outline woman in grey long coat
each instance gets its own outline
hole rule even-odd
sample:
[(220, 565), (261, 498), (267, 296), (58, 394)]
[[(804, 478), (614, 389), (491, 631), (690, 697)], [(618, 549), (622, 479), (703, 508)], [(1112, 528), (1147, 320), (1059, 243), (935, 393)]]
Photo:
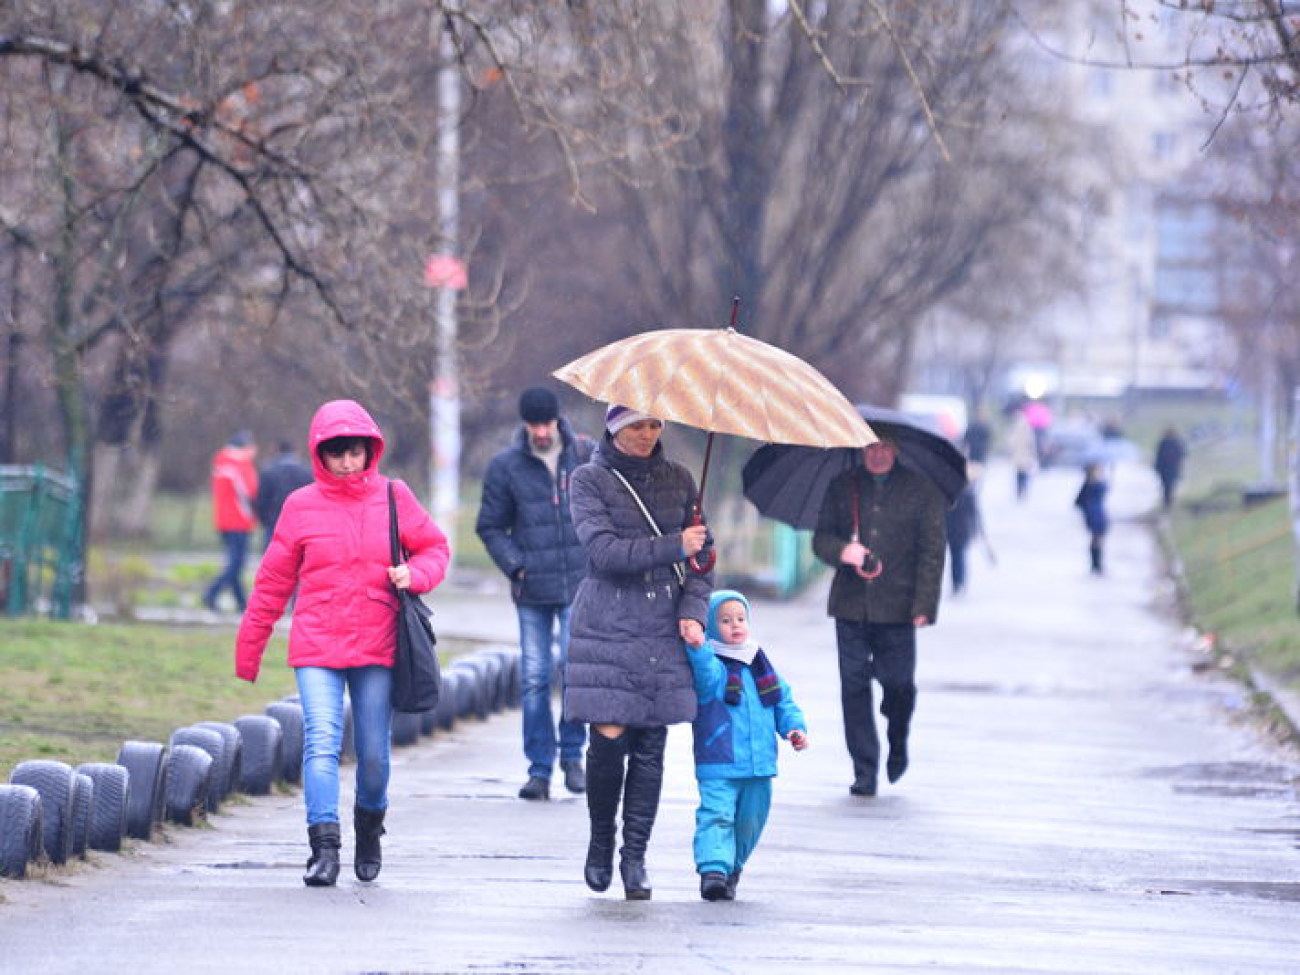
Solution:
[(588, 558), (588, 570), (573, 603), (564, 699), (565, 718), (590, 724), (587, 777), (590, 838), (584, 876), (589, 888), (604, 892), (612, 882), (616, 819), (621, 801), (623, 809), (623, 840), (619, 865), (627, 899), (644, 900), (652, 895), (644, 860), (660, 797), (667, 725), (694, 720), (697, 705), (692, 676), (682, 643), (702, 644), (712, 574), (695, 574), (680, 563), (703, 550), (708, 532), (704, 525), (687, 527), (697, 492), (688, 470), (666, 459), (660, 440), (663, 421), (615, 404), (606, 411), (606, 434), (589, 463), (574, 471), (570, 490), (573, 521)]

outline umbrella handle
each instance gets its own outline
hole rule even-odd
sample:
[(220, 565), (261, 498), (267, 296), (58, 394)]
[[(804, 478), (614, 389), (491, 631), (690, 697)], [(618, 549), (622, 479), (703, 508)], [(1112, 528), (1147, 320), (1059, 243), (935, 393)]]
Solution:
[[(687, 563), (691, 570), (697, 574), (703, 575), (713, 570), (717, 560), (717, 553), (712, 543), (711, 533), (707, 538), (704, 549), (687, 559)], [(693, 506), (691, 525), (695, 526), (704, 524), (702, 512), (698, 504)]]
[(706, 574), (714, 568), (717, 558), (717, 554), (716, 550), (712, 548), (708, 548), (693, 556), (688, 559), (688, 564), (692, 571), (701, 575)]
[(880, 576), (883, 571), (883, 560), (869, 549), (867, 549), (865, 558), (862, 566), (855, 567), (856, 573), (863, 579), (870, 580)]

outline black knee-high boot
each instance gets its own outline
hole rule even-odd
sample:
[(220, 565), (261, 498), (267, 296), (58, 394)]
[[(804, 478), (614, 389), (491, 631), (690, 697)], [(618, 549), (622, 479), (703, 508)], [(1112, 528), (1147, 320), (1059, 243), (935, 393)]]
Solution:
[(615, 738), (608, 738), (593, 728), (590, 733), (586, 775), (586, 793), (590, 823), (590, 840), (583, 877), (590, 889), (600, 892), (609, 888), (612, 879), (616, 831), (616, 818), (623, 791), (629, 731)]
[(354, 860), (354, 871), (358, 879), (364, 882), (369, 882), (376, 879), (382, 867), (382, 852), (381, 837), (385, 834), (384, 823), (386, 810), (367, 810), (359, 806), (354, 806), (355, 853)]
[(620, 872), (624, 885), (626, 898), (630, 900), (647, 900), (651, 898), (651, 888), (645, 866), (646, 851), (657, 813), (664, 769), (663, 763), (667, 732), (666, 727), (629, 729), (628, 765), (624, 791), (623, 826), (623, 843), (620, 853)]

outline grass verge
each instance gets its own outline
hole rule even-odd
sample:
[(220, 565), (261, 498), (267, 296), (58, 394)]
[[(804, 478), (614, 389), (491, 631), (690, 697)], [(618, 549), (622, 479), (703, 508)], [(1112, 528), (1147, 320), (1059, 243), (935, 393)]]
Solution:
[(293, 673), (285, 663), (284, 641), (277, 637), (267, 649), (261, 676), (254, 686), (233, 677), (233, 631), (134, 625), (96, 625), (29, 620), (7, 621), (0, 653), (0, 779), (6, 780), (14, 765), (26, 759), (54, 759), (74, 765), (89, 761), (114, 761), (122, 741), (132, 738), (165, 742), (175, 728), (202, 720), (229, 721), (244, 714), (261, 713), (266, 704), (294, 691)]

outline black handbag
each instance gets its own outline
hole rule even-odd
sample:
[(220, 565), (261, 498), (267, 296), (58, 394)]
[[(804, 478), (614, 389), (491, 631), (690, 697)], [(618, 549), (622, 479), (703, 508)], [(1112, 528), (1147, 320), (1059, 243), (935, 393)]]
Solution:
[[(437, 706), (441, 684), (440, 666), (436, 650), (436, 639), (431, 622), (432, 612), (419, 597), (406, 590), (397, 590), (399, 602), (397, 617), (397, 647), (393, 666), (391, 700), (394, 711), (415, 713), (431, 711)], [(391, 480), (388, 485), (391, 560), (393, 565), (401, 564), (404, 554), (400, 546), (397, 511)]]

